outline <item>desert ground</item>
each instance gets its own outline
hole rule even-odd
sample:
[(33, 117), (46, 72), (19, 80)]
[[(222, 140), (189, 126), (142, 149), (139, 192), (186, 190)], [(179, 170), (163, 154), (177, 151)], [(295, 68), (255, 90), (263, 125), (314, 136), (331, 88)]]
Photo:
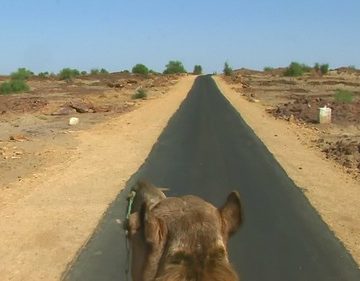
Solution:
[[(74, 131), (87, 129), (92, 125), (123, 113), (131, 111), (141, 105), (143, 99), (132, 99), (132, 95), (140, 88), (146, 89), (148, 96), (150, 100), (165, 94), (176, 82), (179, 77), (173, 76), (160, 76), (152, 75), (146, 76), (123, 73), (113, 73), (104, 75), (89, 75), (69, 81), (62, 81), (55, 78), (44, 78), (34, 77), (27, 81), (32, 90), (28, 93), (24, 93), (8, 95), (0, 95), (0, 166), (2, 177), (0, 181), (0, 186), (5, 189), (8, 183), (21, 180), (27, 175), (33, 173), (44, 164), (49, 165), (49, 160), (56, 162), (62, 156), (76, 146), (76, 142), (71, 135)], [(68, 122), (70, 117), (78, 117), (80, 121), (79, 125), (70, 128)], [(0, 82), (5, 81), (7, 77), (1, 77)], [(64, 154), (59, 153), (62, 150)]]

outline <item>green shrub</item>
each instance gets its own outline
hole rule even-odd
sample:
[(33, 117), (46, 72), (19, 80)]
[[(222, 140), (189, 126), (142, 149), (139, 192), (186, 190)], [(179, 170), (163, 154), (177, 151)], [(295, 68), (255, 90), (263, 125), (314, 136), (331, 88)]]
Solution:
[(173, 74), (182, 73), (186, 73), (186, 71), (182, 63), (183, 62), (177, 61), (169, 61), (169, 62), (166, 66), (166, 68), (163, 73), (166, 74)]
[(31, 77), (34, 73), (29, 70), (28, 70), (25, 68), (20, 68), (15, 72), (11, 73), (11, 75), (10, 75), (12, 80), (26, 80)]
[(24, 80), (20, 80), (16, 79), (18, 80), (12, 80), (5, 82), (3, 82), (0, 86), (0, 93), (3, 94), (17, 93), (31, 90)]
[(12, 87), (10, 83), (11, 82), (2, 82), (4, 83), (0, 84), (0, 93), (3, 94), (8, 94), (14, 92), (12, 91)]
[(83, 76), (87, 75), (87, 71), (81, 71), (80, 75), (81, 74)]
[(320, 64), (319, 63), (315, 63), (314, 65), (314, 69), (317, 73), (320, 72)]
[(101, 68), (102, 69), (95, 68), (93, 69), (91, 69), (90, 72), (91, 75), (106, 74), (110, 73), (106, 70), (107, 69)]
[(143, 89), (139, 89), (132, 95), (132, 99), (145, 99), (147, 98), (147, 94), (145, 90)]
[(38, 77), (42, 78), (46, 78), (49, 77), (49, 72), (40, 72), (39, 74), (38, 72)]
[(226, 76), (228, 76), (232, 75), (233, 71), (231, 67), (229, 66), (228, 62), (226, 62), (224, 63), (224, 67), (223, 71)]
[(296, 62), (292, 62), (287, 68), (284, 73), (285, 76), (289, 76), (293, 77), (298, 76), (302, 76), (304, 72), (303, 66), (300, 64)]
[(71, 80), (76, 77), (80, 75), (80, 73), (77, 69), (65, 68), (61, 70), (59, 74), (59, 79), (62, 80), (67, 80), (67, 81)]
[(309, 72), (313, 69), (311, 67), (305, 64), (301, 64), (301, 66), (303, 70), (303, 72)]
[(324, 75), (328, 73), (329, 69), (329, 64), (324, 64), (320, 65), (320, 71), (322, 75)]
[(108, 74), (109, 73), (106, 69), (102, 68), (101, 67), (100, 74)]
[(95, 69), (91, 69), (90, 72), (91, 75), (96, 75), (100, 73), (99, 69), (93, 68)]
[(132, 73), (136, 74), (140, 74), (147, 75), (149, 73), (149, 69), (143, 64), (136, 64), (132, 69)]
[(202, 66), (200, 65), (195, 65), (194, 67), (193, 74), (198, 75), (202, 74)]
[(149, 70), (149, 74), (159, 74), (159, 73), (151, 69)]
[(28, 86), (24, 80), (11, 80), (10, 83), (13, 90), (13, 92), (20, 92), (29, 91), (30, 89), (30, 87)]
[(351, 103), (353, 101), (354, 95), (351, 91), (340, 89), (336, 89), (334, 97), (336, 102), (345, 103)]
[(272, 67), (266, 66), (266, 68), (265, 66), (263, 70), (266, 72), (274, 70), (274, 68)]

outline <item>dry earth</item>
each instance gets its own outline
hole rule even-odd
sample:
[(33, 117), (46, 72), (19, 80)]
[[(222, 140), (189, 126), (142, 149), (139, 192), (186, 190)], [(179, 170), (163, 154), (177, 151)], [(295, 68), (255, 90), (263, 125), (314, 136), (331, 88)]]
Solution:
[[(315, 131), (317, 137), (311, 145), (319, 148), (327, 158), (334, 160), (343, 166), (347, 173), (351, 174), (355, 177), (360, 178), (360, 71), (347, 68), (342, 68), (330, 71), (329, 74), (322, 76), (314, 72), (306, 74), (301, 77), (284, 77), (282, 73), (284, 69), (276, 69), (271, 71), (261, 72), (242, 69), (235, 72), (233, 76), (225, 78), (237, 91), (244, 95), (251, 101), (259, 102), (266, 106), (266, 110), (277, 118), (301, 124)], [(318, 109), (326, 105), (332, 109), (332, 124), (318, 124)], [(334, 97), (337, 89), (350, 91), (354, 94), (352, 102), (341, 102)]]
[[(248, 124), (263, 142), (289, 175), (304, 193), (322, 217), (353, 256), (359, 265), (360, 262), (360, 181), (354, 179), (354, 175), (337, 162), (327, 158), (325, 154), (315, 145), (319, 139), (319, 133), (324, 134), (333, 132), (333, 128), (323, 127), (324, 133), (317, 129), (305, 126), (303, 122), (290, 122), (284, 119), (275, 118), (271, 113), (266, 112), (270, 102), (257, 102), (245, 89), (251, 87), (251, 82), (241, 86), (240, 81), (235, 84), (227, 78), (216, 76), (215, 80), (224, 95), (239, 112)], [(356, 130), (356, 126), (337, 128), (352, 132)], [(279, 103), (279, 99), (273, 96), (270, 100), (275, 105)], [(253, 95), (258, 98), (261, 91), (252, 90)], [(286, 101), (286, 97), (282, 95), (281, 99)], [(263, 75), (262, 79), (266, 80)]]
[[(110, 111), (108, 116), (103, 113), (72, 113), (80, 118), (80, 125), (70, 128), (67, 124), (69, 116), (56, 116), (48, 115), (75, 96), (66, 94), (60, 95), (58, 103), (47, 98), (47, 105), (54, 105), (46, 113), (36, 110), (21, 114), (17, 112), (6, 112), (2, 114), (1, 132), (3, 156), (0, 169), (2, 176), (0, 180), (0, 280), (59, 280), (61, 274), (81, 246), (87, 241), (101, 216), (132, 174), (137, 170), (147, 156), (169, 119), (179, 106), (192, 86), (194, 80), (194, 76), (183, 76), (176, 84), (173, 79), (164, 82), (156, 92), (163, 91), (154, 98), (139, 102), (132, 102), (130, 111), (119, 115)], [(101, 99), (110, 106), (114, 104), (125, 104), (130, 98), (123, 98), (119, 92), (124, 90), (106, 90), (98, 96), (98, 91), (94, 91), (91, 102), (97, 104), (94, 100)], [(29, 93), (37, 98), (42, 98), (42, 93)], [(14, 99), (16, 105), (16, 96), (10, 96), (8, 100)], [(70, 99), (64, 102), (64, 96)], [(110, 94), (110, 102), (106, 98)]]
[[(132, 96), (138, 87), (147, 90), (148, 99), (159, 97), (168, 91), (178, 78), (177, 76), (150, 75), (146, 76), (123, 73), (111, 73), (113, 74), (83, 76), (70, 82), (60, 81), (54, 78), (43, 79), (33, 76), (28, 82), (31, 88), (31, 92), (11, 95), (0, 95), (0, 171), (2, 175), (0, 179), (0, 189), (9, 183), (17, 180), (21, 181), (24, 176), (34, 173), (44, 164), (49, 165), (49, 161), (54, 163), (71, 155), (71, 149), (77, 146), (76, 140), (71, 136), (71, 132), (85, 129), (103, 120), (137, 108), (143, 102), (139, 100), (133, 100)], [(69, 128), (68, 121), (71, 116), (80, 117), (80, 124), (75, 127)], [(1, 82), (7, 77), (0, 77)]]

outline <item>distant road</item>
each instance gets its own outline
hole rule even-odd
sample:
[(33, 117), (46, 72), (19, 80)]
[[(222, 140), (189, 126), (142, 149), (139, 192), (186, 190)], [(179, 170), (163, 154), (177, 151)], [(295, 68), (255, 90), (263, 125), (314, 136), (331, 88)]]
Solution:
[[(142, 168), (129, 181), (127, 189), (138, 179), (145, 178), (160, 186), (172, 188), (167, 195), (174, 196), (188, 194), (198, 195), (218, 206), (223, 204), (228, 193), (233, 190), (239, 190), (244, 205), (245, 223), (237, 234), (230, 240), (230, 258), (243, 281), (360, 281), (360, 270), (352, 258), (332, 233), (302, 193), (294, 184), (263, 144), (246, 124), (237, 112), (222, 95), (210, 76), (200, 76), (195, 82), (188, 96), (159, 139)], [(81, 253), (69, 272), (64, 278), (68, 280), (90, 281), (125, 280), (126, 252), (123, 232), (115, 220), (119, 218), (123, 219), (125, 210), (125, 192), (120, 194), (103, 219), (93, 237)]]

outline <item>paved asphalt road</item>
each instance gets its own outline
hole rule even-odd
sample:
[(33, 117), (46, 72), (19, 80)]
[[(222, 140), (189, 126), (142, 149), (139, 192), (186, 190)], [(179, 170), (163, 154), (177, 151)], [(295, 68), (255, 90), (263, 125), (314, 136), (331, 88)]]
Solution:
[(117, 218), (123, 219), (125, 211), (125, 193), (136, 180), (145, 178), (160, 186), (172, 188), (168, 195), (196, 194), (218, 206), (222, 205), (230, 191), (237, 190), (241, 193), (246, 222), (238, 233), (230, 240), (230, 259), (244, 281), (360, 281), (360, 271), (352, 258), (323, 222), (317, 213), (263, 144), (246, 124), (237, 112), (221, 94), (210, 76), (202, 76), (197, 79), (183, 104), (170, 121), (143, 166), (129, 181), (125, 192), (121, 193), (104, 216), (92, 238), (64, 277), (65, 280), (97, 281), (127, 280), (124, 273), (126, 266), (126, 252), (124, 236), (120, 226), (115, 222)]

